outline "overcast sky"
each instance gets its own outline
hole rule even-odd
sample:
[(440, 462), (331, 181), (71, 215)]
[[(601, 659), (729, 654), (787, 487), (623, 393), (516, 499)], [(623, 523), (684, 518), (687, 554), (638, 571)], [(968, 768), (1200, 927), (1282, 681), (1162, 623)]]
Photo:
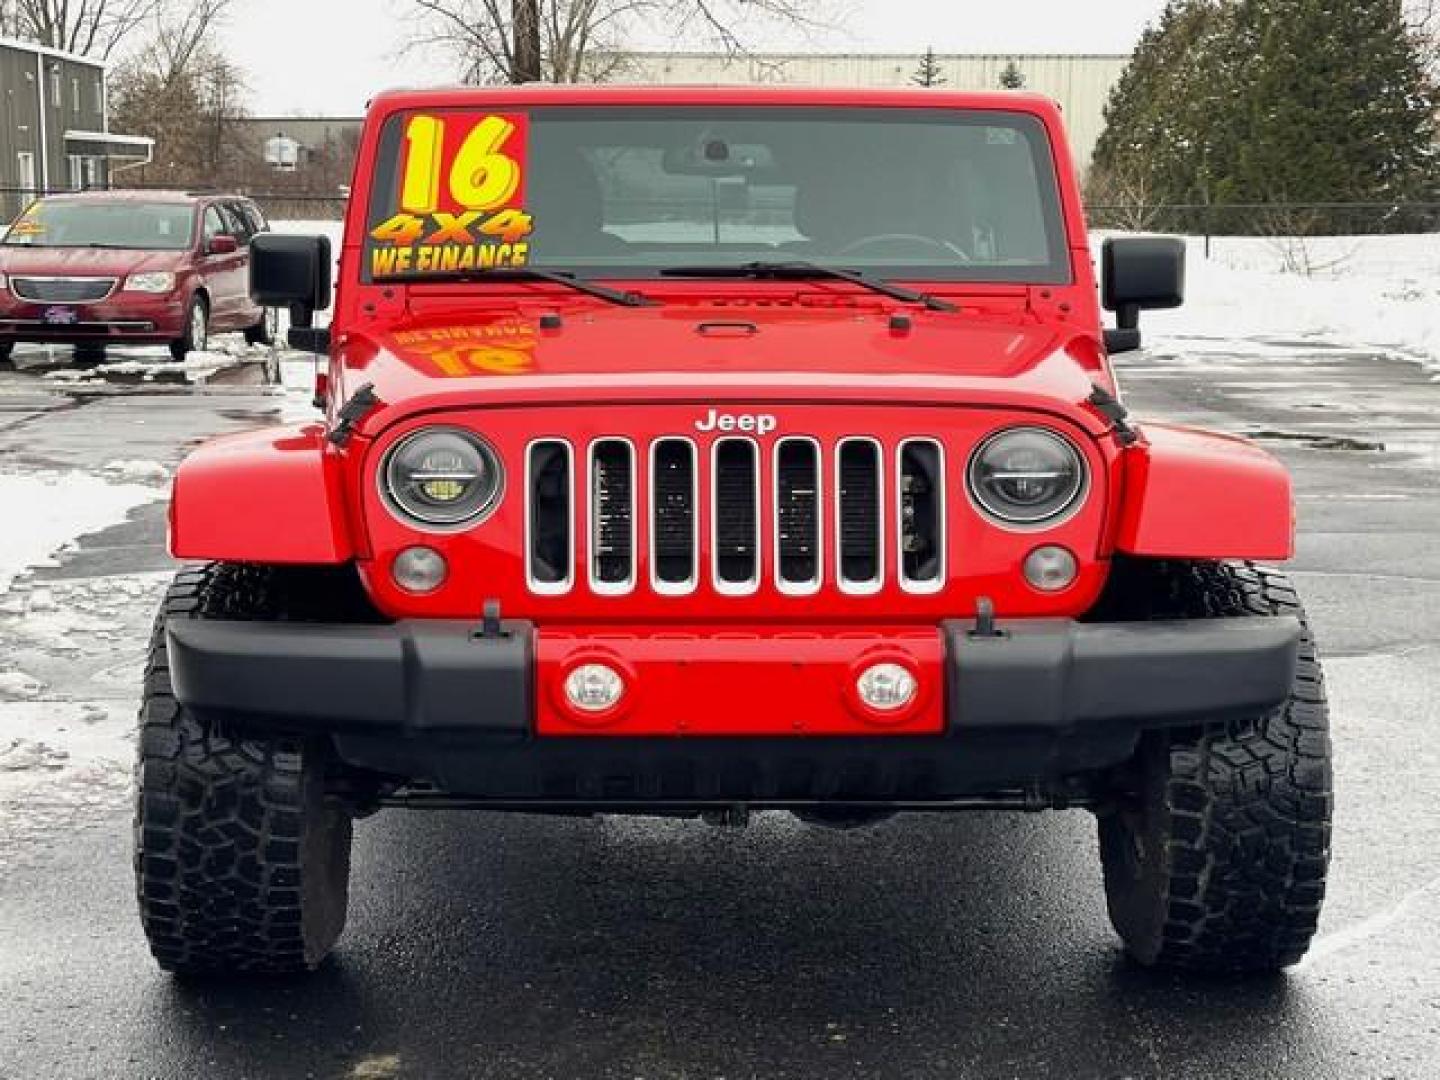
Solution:
[[(409, 27), (405, 15), (414, 7), (409, 0), (243, 0), (226, 33), (227, 50), (249, 77), (251, 112), (257, 115), (359, 115), (371, 93), (388, 86), (453, 82), (456, 72), (448, 56), (399, 55)], [(789, 39), (758, 44), (779, 50), (923, 53), (928, 45), (941, 52), (1129, 52), (1144, 25), (1157, 16), (1165, 0), (933, 0), (842, 0), (852, 12), (842, 28), (809, 41)], [(666, 41), (641, 41), (645, 48), (664, 49)]]

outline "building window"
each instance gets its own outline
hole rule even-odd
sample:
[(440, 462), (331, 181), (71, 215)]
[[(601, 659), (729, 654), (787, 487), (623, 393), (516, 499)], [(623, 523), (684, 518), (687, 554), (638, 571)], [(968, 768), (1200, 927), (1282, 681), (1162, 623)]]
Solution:
[(81, 103), (80, 80), (78, 77), (72, 77), (71, 83), (72, 97), (72, 111), (78, 115), (81, 110)]
[(22, 151), (17, 153), (17, 164), (18, 184), (24, 194), (29, 195), (34, 194), (36, 190), (36, 161), (34, 153), (29, 151)]
[(103, 188), (105, 184), (102, 168), (102, 159), (94, 156), (84, 158), (84, 182), (87, 189)]
[(68, 176), (69, 186), (72, 190), (81, 190), (84, 186), (83, 158), (79, 155), (67, 155)]
[(103, 80), (98, 77), (93, 82), (93, 112), (98, 116), (103, 116), (104, 112), (104, 95)]
[(50, 95), (52, 108), (61, 108), (63, 104), (62, 99), (62, 85), (61, 72), (58, 64), (50, 66)]

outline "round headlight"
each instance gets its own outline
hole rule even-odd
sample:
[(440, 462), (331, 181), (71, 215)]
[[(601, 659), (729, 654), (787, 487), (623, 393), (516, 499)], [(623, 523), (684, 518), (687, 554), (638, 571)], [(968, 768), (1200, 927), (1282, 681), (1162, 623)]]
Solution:
[(1068, 440), (1053, 432), (1040, 428), (1022, 427), (998, 432), (983, 442), (971, 458), (968, 476), (972, 496), (984, 511), (1002, 523), (1021, 525), (1035, 525), (1055, 521), (1076, 506), (1083, 493), (1086, 480), (1085, 464), (1079, 452)]
[(452, 428), (430, 428), (408, 435), (389, 452), (382, 473), (383, 490), (391, 507), (405, 517), (425, 525), (445, 527), (467, 523), (491, 511), (498, 502), (502, 488), (502, 473), (498, 458), (486, 443), (471, 433)]

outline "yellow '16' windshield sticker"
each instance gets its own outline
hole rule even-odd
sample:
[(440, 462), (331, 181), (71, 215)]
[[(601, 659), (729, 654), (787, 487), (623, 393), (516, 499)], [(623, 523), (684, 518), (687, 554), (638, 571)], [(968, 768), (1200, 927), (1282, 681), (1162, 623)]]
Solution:
[(373, 278), (391, 278), (503, 267), (524, 267), (528, 262), (533, 219), (524, 209), (525, 149), (528, 131), (527, 117), (522, 114), (445, 113), (440, 115), (413, 114), (406, 119), (398, 169), (395, 211), (369, 231), (366, 262)]

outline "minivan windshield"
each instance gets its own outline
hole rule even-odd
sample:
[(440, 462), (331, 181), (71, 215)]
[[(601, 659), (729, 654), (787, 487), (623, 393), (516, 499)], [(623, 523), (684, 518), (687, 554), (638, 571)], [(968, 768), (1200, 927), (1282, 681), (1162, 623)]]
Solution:
[(184, 250), (191, 245), (194, 211), (191, 205), (177, 202), (118, 200), (112, 202), (55, 198), (36, 201), (11, 225), (3, 240), (3, 245), (42, 248), (109, 248), (139, 250)]
[(436, 280), (493, 267), (534, 267), (586, 275), (644, 277), (778, 262), (847, 269), (875, 278), (950, 281), (1060, 283), (1071, 280), (1056, 177), (1044, 124), (1022, 112), (916, 108), (630, 106), (537, 109), (496, 114), (479, 108), (406, 112), (390, 117), (381, 132), (369, 199), (365, 273), (368, 279), (421, 278)]

